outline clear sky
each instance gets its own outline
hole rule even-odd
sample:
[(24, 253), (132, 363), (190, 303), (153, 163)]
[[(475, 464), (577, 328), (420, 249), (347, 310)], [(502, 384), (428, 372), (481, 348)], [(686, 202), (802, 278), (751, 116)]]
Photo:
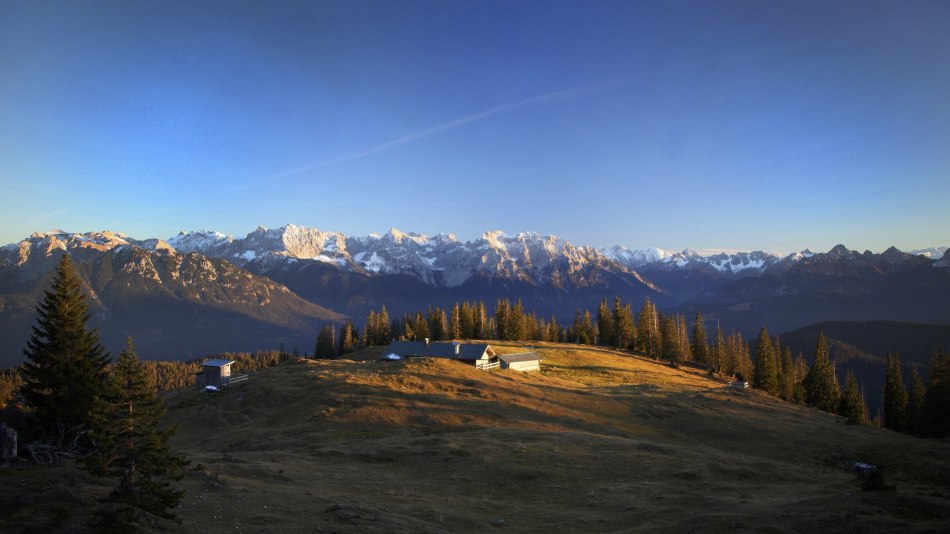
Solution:
[(577, 244), (775, 250), (828, 249), (840, 242), (854, 249), (915, 248), (950, 243), (950, 1), (655, 1), (330, 1), (40, 2), (0, 0), (0, 244), (53, 228), (75, 231), (111, 229), (139, 238), (172, 236), (180, 230), (212, 229), (236, 235), (290, 223), (360, 235), (396, 228), (424, 233), (450, 232), (469, 240), (490, 229), (557, 234)]

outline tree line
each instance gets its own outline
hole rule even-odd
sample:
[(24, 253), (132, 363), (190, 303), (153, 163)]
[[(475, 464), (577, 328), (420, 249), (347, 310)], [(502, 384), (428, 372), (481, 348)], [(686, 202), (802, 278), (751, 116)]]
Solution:
[(928, 437), (940, 437), (950, 435), (950, 354), (942, 350), (936, 350), (929, 364), (927, 383), (923, 381), (915, 367), (911, 377), (909, 391), (903, 380), (899, 355), (888, 354), (887, 359), (884, 394), (882, 403), (883, 417), (882, 426), (898, 432)]

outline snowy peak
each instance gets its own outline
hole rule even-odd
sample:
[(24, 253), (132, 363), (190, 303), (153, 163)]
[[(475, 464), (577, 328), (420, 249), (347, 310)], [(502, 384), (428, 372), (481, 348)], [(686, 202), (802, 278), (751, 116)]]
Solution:
[(933, 264), (937, 267), (944, 268), (950, 268), (950, 254), (945, 251), (943, 256)]
[(935, 247), (931, 247), (922, 249), (916, 249), (908, 251), (909, 254), (917, 256), (920, 255), (924, 256), (929, 259), (938, 260), (944, 258), (948, 247), (944, 246), (939, 246)]
[(632, 249), (622, 246), (614, 246), (612, 247), (600, 249), (600, 252), (607, 258), (618, 262), (630, 268), (634, 269), (646, 264), (660, 262), (673, 254), (658, 248)]
[(225, 235), (215, 231), (203, 230), (187, 232), (183, 231), (167, 240), (168, 244), (178, 251), (183, 253), (205, 251), (213, 250), (227, 245), (233, 242), (233, 237)]

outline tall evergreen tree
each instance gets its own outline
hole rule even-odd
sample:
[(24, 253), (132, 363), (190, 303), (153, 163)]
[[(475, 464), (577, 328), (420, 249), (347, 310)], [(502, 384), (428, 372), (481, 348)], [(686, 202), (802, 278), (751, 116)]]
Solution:
[(476, 339), (485, 339), (489, 337), (488, 332), (488, 323), (486, 307), (484, 301), (479, 301), (474, 316), (474, 326), (473, 324), (474, 332), (473, 337)]
[(374, 345), (383, 346), (390, 344), (392, 340), (392, 335), (390, 321), (388, 312), (385, 305), (381, 305), (381, 310), (377, 316), (378, 322)]
[(641, 350), (649, 356), (656, 358), (660, 356), (660, 348), (661, 344), (660, 333), (660, 323), (655, 306), (651, 300), (647, 296), (642, 304), (638, 318), (637, 327), (639, 341)]
[(517, 299), (511, 310), (509, 320), (510, 340), (523, 340), (527, 339), (525, 324), (525, 314), (523, 305), (521, 299)]
[(475, 306), (467, 302), (463, 302), (460, 308), (460, 331), (462, 339), (472, 339), (476, 338), (475, 319)]
[(343, 325), (340, 332), (340, 344), (338, 353), (342, 355), (355, 351), (358, 343), (358, 335), (354, 328), (352, 321), (347, 320)]
[(63, 255), (57, 267), (51, 290), (44, 291), (43, 301), (36, 307), (38, 319), (25, 350), (23, 397), (33, 408), (40, 426), (50, 433), (60, 427), (65, 431), (64, 437), (74, 436), (88, 423), (95, 400), (106, 384), (106, 367), (111, 358), (99, 343), (98, 331), (86, 329), (89, 314), (80, 281), (74, 270), (68, 254)]
[(794, 373), (794, 387), (792, 401), (798, 404), (806, 404), (806, 396), (803, 383), (809, 371), (809, 367), (800, 351), (795, 360)]
[(907, 428), (907, 408), (908, 400), (903, 380), (899, 356), (888, 354), (887, 359), (883, 404), (884, 418), (884, 427), (899, 432), (905, 432)]
[(815, 360), (804, 379), (803, 384), (805, 395), (805, 400), (808, 405), (833, 414), (838, 408), (840, 393), (833, 365), (830, 360), (826, 339), (823, 332), (819, 332), (818, 338), (816, 343)]
[(697, 312), (694, 320), (692, 336), (692, 351), (694, 359), (700, 364), (709, 368), (710, 364), (709, 352), (703, 319), (701, 313)]
[(681, 355), (679, 351), (678, 334), (678, 325), (675, 317), (671, 316), (664, 316), (661, 321), (662, 326), (661, 330), (662, 344), (662, 356), (674, 365), (678, 365), (681, 359)]
[(128, 338), (126, 349), (121, 352), (102, 396), (97, 400), (93, 425), (93, 436), (100, 454), (87, 456), (85, 462), (88, 469), (95, 474), (118, 478), (119, 484), (106, 499), (168, 518), (175, 517), (170, 510), (176, 507), (184, 492), (171, 486), (171, 482), (181, 478), (183, 468), (188, 462), (183, 456), (172, 453), (168, 440), (174, 430), (159, 430), (159, 423), (165, 412), (164, 406), (149, 383), (144, 370), (136, 355), (132, 339)]
[(460, 306), (458, 302), (455, 302), (451, 310), (450, 315), (449, 326), (450, 338), (456, 340), (461, 339), (461, 319)]
[(427, 320), (428, 320), (428, 329), (432, 341), (441, 341), (446, 339), (447, 332), (446, 327), (445, 313), (441, 308), (438, 307), (434, 308), (429, 308)]
[(950, 435), (950, 353), (937, 351), (931, 361), (928, 372), (929, 378), (924, 402), (923, 415), (921, 424), (924, 435), (935, 437), (940, 437)]
[(603, 346), (614, 346), (614, 337), (613, 318), (609, 309), (606, 298), (601, 300), (598, 307), (596, 319), (598, 336), (597, 343)]
[(847, 418), (848, 423), (857, 424), (867, 424), (867, 416), (865, 400), (860, 391), (855, 375), (849, 370), (846, 377), (844, 392), (842, 394), (838, 413)]
[(497, 340), (504, 341), (512, 339), (510, 336), (509, 320), (510, 312), (510, 302), (506, 299), (499, 299), (496, 304), (495, 317)]
[(796, 372), (794, 359), (790, 348), (787, 346), (782, 350), (781, 367), (781, 372), (779, 376), (779, 395), (783, 400), (794, 403), (796, 380)]
[[(402, 327), (400, 335), (401, 339), (409, 341), (415, 340), (415, 318), (408, 312), (403, 314), (402, 324), (401, 322)], [(397, 332), (393, 332), (394, 336)]]
[(726, 344), (724, 334), (718, 322), (717, 323), (715, 344), (712, 353), (712, 357), (711, 368), (716, 372), (725, 372), (724, 363), (726, 360)]
[(753, 372), (753, 386), (762, 389), (772, 395), (777, 395), (779, 391), (778, 375), (776, 361), (776, 357), (771, 339), (769, 337), (767, 329), (763, 326), (760, 331), (756, 347), (756, 355)]
[(908, 408), (908, 432), (912, 434), (920, 434), (923, 429), (922, 421), (923, 421), (924, 404), (926, 395), (926, 389), (916, 367), (915, 367), (912, 374), (909, 391)]
[(426, 318), (421, 312), (417, 312), (415, 320), (415, 324), (414, 331), (416, 340), (420, 341), (424, 341), (430, 337), (429, 324)]
[(314, 351), (314, 358), (320, 358), (331, 359), (337, 357), (336, 328), (334, 324), (324, 324), (318, 334)]

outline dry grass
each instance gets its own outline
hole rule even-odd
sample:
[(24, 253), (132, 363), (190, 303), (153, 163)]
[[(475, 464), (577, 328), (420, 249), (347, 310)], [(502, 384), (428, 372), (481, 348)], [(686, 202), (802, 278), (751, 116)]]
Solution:
[[(706, 375), (611, 351), (547, 344), (526, 346), (494, 345), (499, 352), (538, 351), (544, 359), (542, 373), (482, 372), (454, 361), (425, 359), (380, 363), (381, 349), (355, 354), (354, 359), (288, 364), (256, 373), (247, 381), (211, 398), (195, 390), (169, 394), (169, 417), (180, 428), (173, 443), (201, 466), (182, 481), (188, 492), (180, 510), (184, 530), (195, 532), (442, 532), (505, 529), (520, 532), (576, 531), (713, 532), (737, 529), (783, 532), (843, 531), (866, 532), (946, 531), (950, 526), (950, 445), (866, 427), (848, 426), (838, 417), (783, 403), (754, 391), (733, 391)], [(838, 466), (844, 459), (886, 464), (897, 493), (861, 493), (856, 477)], [(0, 532), (15, 531), (14, 525), (54, 525), (54, 518), (34, 504), (19, 504), (0, 523)], [(0, 475), (0, 485), (23, 478), (50, 486), (47, 471), (23, 465)], [(78, 481), (68, 492), (82, 500), (105, 487), (72, 474)], [(37, 483), (38, 503), (56, 497)], [(61, 520), (59, 530), (79, 520), (74, 516)]]

